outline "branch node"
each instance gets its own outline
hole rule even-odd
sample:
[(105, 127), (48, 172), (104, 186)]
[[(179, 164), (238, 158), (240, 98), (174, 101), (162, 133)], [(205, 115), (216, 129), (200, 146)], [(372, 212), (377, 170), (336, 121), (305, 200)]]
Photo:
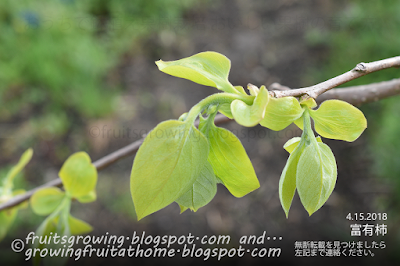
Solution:
[(364, 72), (368, 69), (367, 68), (364, 62), (360, 62), (362, 63), (357, 64), (355, 68), (353, 69), (356, 71), (360, 72)]

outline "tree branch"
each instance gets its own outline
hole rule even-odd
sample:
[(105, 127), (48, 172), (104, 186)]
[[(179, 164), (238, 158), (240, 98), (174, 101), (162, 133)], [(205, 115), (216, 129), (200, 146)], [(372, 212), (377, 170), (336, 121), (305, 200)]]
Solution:
[(381, 70), (393, 67), (400, 67), (400, 56), (396, 56), (398, 57), (394, 57), (372, 62), (368, 63), (361, 63), (357, 64), (355, 68), (345, 73), (318, 84), (308, 87), (290, 90), (283, 90), (273, 91), (275, 97), (278, 98), (290, 96), (301, 96), (306, 94), (310, 97), (315, 99), (321, 94), (331, 89), (350, 81), (368, 74)]
[[(355, 105), (359, 105), (400, 94), (400, 79), (370, 84), (368, 85), (356, 86), (330, 90), (333, 88), (347, 82), (370, 73), (387, 68), (400, 66), (400, 56), (369, 63), (360, 63), (352, 70), (334, 78), (310, 87), (295, 89), (291, 89), (277, 83), (272, 84), (269, 89), (277, 98), (289, 96), (301, 96), (306, 94), (310, 97), (317, 98), (318, 102), (329, 99), (340, 99)], [(98, 160), (93, 163), (97, 170), (101, 170), (121, 159), (129, 156), (135, 154), (138, 149), (143, 142), (144, 137)], [(33, 189), (23, 194), (14, 197), (0, 205), (0, 211), (9, 208), (13, 207), (27, 200), (39, 189), (55, 186), (62, 186), (61, 178), (58, 178)], [(215, 124), (217, 125), (225, 123), (232, 120), (220, 114), (215, 117)], [(319, 97), (318, 97), (321, 93), (325, 93)]]

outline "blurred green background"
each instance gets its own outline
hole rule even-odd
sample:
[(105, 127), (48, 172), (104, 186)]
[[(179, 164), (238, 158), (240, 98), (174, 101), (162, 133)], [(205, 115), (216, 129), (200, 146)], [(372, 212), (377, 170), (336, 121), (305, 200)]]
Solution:
[[(179, 59), (202, 51), (213, 50), (224, 54), (233, 61), (230, 80), (235, 85), (280, 83), (294, 88), (315, 84), (349, 70), (357, 64), (399, 55), (400, 2), (395, 0), (381, 1), (366, 0), (338, 1), (240, 1), (191, 1), (158, 0), (112, 1), (100, 0), (90, 1), (59, 0), (7, 1), (0, 2), (0, 178), (16, 162), (23, 151), (30, 147), (34, 148), (34, 157), (23, 175), (18, 176), (16, 187), (28, 189), (55, 178), (64, 160), (73, 152), (84, 150), (95, 160), (139, 138), (162, 120), (177, 118), (194, 104), (215, 90), (170, 77), (158, 71), (153, 61)], [(338, 159), (339, 173), (337, 186), (330, 202), (314, 216), (308, 218), (300, 205), (293, 205), (292, 216), (286, 221), (279, 204), (276, 184), (288, 155), (281, 149), (285, 140), (299, 133), (292, 127), (283, 136), (267, 131), (267, 137), (251, 139), (252, 133), (266, 132), (262, 128), (244, 129), (236, 125), (227, 124), (241, 139), (253, 162), (262, 186), (259, 191), (241, 199), (234, 199), (220, 188), (216, 199), (197, 213), (185, 213), (179, 216), (176, 208), (171, 207), (140, 222), (136, 222), (128, 186), (133, 157), (125, 159), (99, 174), (98, 201), (88, 206), (73, 205), (76, 215), (94, 226), (100, 235), (111, 227), (122, 234), (128, 230), (145, 230), (156, 233), (197, 231), (201, 234), (226, 232), (231, 233), (259, 232), (263, 228), (285, 236), (296, 229), (293, 237), (305, 237), (299, 231), (315, 230), (309, 235), (325, 240), (331, 237), (343, 240), (349, 237), (349, 223), (344, 219), (349, 212), (389, 212), (389, 242), (387, 259), (399, 259), (399, 253), (392, 252), (400, 242), (399, 217), (400, 193), (400, 149), (399, 96), (362, 106), (368, 121), (368, 129), (356, 143), (328, 142)], [(11, 265), (19, 257), (8, 249), (9, 243), (18, 235), (27, 235), (20, 229), (34, 230), (42, 220), (27, 209), (21, 211), (7, 239), (3, 240), (1, 254), (7, 254)], [(390, 69), (365, 76), (345, 85), (356, 85), (398, 78), (399, 69)], [(292, 256), (293, 242), (287, 240), (288, 256)]]

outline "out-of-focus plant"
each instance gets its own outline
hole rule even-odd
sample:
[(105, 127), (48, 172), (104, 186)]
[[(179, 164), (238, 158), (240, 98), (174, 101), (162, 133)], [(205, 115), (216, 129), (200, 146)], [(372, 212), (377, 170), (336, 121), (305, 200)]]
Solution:
[(77, 120), (102, 116), (111, 113), (113, 100), (119, 92), (119, 79), (107, 79), (107, 75), (116, 67), (122, 54), (131, 50), (135, 41), (149, 33), (176, 25), (182, 13), (194, 1), (147, 1), (143, 0), (129, 1), (87, 1), (52, 1), (48, 0), (18, 1), (5, 0), (0, 3), (0, 83), (0, 121), (7, 122), (29, 117), (29, 128), (33, 133), (23, 139), (19, 138), (19, 144), (25, 145), (26, 141), (39, 135), (45, 140), (64, 135)]

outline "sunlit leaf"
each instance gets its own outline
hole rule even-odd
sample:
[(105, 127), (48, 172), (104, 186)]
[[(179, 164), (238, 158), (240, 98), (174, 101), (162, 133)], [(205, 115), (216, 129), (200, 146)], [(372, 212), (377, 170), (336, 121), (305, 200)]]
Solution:
[(215, 52), (202, 52), (189, 57), (174, 61), (164, 61), (160, 60), (156, 62), (159, 70), (170, 75), (190, 80), (197, 83), (208, 86), (215, 87), (223, 91), (230, 92), (236, 91), (233, 86), (228, 80), (228, 77), (231, 65), (229, 59), (223, 55)]
[(202, 170), (189, 190), (175, 201), (181, 206), (181, 212), (183, 207), (190, 208), (191, 210), (196, 211), (201, 207), (202, 207), (209, 203), (214, 197), (216, 193), (217, 189), (217, 181), (211, 165), (207, 162), (204, 166), (203, 170)]
[(240, 141), (233, 133), (226, 129), (217, 127), (210, 121), (203, 121), (200, 122), (199, 128), (205, 135), (209, 141), (210, 149), (208, 160), (212, 166), (215, 174), (235, 197), (241, 197), (260, 187), (260, 185), (250, 160), (248, 157), (246, 152)]
[(266, 107), (269, 101), (269, 95), (267, 89), (263, 86), (262, 86), (257, 96), (256, 96), (252, 105), (248, 105), (240, 100), (234, 100), (231, 104), (231, 110), (233, 117), (238, 124), (248, 127), (256, 126), (264, 117)]
[(44, 188), (37, 191), (33, 194), (30, 200), (30, 202), (32, 209), (36, 214), (41, 215), (48, 215), (54, 211), (60, 204), (64, 198), (65, 196), (65, 192), (58, 188), (54, 187), (50, 187), (48, 188)]
[(337, 175), (337, 168), (334, 156), (330, 148), (324, 143), (317, 142), (309, 145), (304, 149), (298, 162), (296, 181), (297, 188), (302, 204), (310, 215), (319, 209), (324, 204), (331, 194), (335, 186)]
[(65, 189), (72, 197), (78, 198), (84, 196), (94, 190), (97, 182), (97, 171), (95, 167), (91, 162), (90, 157), (84, 152), (77, 152), (69, 157), (65, 162), (62, 167), (59, 173), (59, 176), (61, 179)]
[(275, 98), (271, 97), (266, 108), (264, 118), (260, 122), (261, 125), (276, 131), (282, 130), (288, 126), (293, 122), (301, 117), (304, 110), (300, 105), (297, 99), (293, 97)]
[(138, 220), (165, 207), (173, 202), (180, 197), (191, 187), (206, 163), (209, 149), (207, 139), (191, 124), (174, 120), (170, 120), (161, 123), (147, 135), (143, 143), (137, 153), (133, 166), (131, 176), (131, 192)]
[(314, 121), (315, 130), (323, 137), (327, 138), (343, 140), (351, 142), (355, 140), (360, 136), (367, 126), (367, 121), (363, 113), (357, 108), (346, 102), (338, 100), (328, 100), (323, 102), (317, 110), (310, 110), (310, 114)]

